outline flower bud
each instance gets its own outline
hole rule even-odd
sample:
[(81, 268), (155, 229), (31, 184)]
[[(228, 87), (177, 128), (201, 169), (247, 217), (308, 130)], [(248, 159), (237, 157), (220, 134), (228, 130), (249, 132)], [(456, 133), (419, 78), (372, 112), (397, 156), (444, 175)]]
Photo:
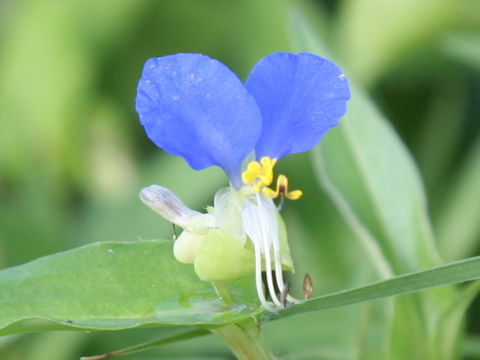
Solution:
[(193, 210), (184, 205), (180, 199), (170, 190), (164, 187), (157, 185), (151, 185), (142, 189), (139, 194), (141, 200), (146, 205), (169, 221), (189, 231), (194, 231), (189, 224), (189, 220), (195, 215), (201, 215), (200, 213)]
[(254, 272), (255, 268), (255, 256), (253, 250), (242, 246), (239, 242), (228, 233), (221, 229), (211, 229), (205, 236), (197, 254), (194, 265), (195, 271), (201, 279), (211, 281), (232, 281)]
[(178, 237), (175, 241), (173, 249), (175, 258), (180, 262), (187, 264), (194, 264), (198, 251), (202, 244), (205, 236), (201, 234), (197, 234), (186, 231), (183, 231)]

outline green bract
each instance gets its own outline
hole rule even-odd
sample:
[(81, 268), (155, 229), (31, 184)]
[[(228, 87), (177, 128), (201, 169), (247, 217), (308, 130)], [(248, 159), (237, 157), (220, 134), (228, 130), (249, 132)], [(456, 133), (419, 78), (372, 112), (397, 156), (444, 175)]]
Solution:
[[(194, 264), (195, 271), (202, 280), (228, 282), (255, 272), (255, 253), (251, 242), (247, 241), (248, 237), (243, 227), (242, 214), (246, 206), (246, 197), (240, 192), (231, 187), (221, 189), (216, 193), (213, 207), (209, 207), (207, 213), (201, 214), (189, 209), (168, 189), (158, 186), (151, 186), (142, 190), (140, 197), (146, 204), (170, 220), (185, 229), (175, 240), (174, 247), (174, 255), (177, 260), (186, 264)], [(285, 225), (280, 215), (276, 210), (270, 210), (276, 218), (277, 229), (280, 247), (280, 258), (283, 270), (293, 270), (293, 263), (289, 250)]]

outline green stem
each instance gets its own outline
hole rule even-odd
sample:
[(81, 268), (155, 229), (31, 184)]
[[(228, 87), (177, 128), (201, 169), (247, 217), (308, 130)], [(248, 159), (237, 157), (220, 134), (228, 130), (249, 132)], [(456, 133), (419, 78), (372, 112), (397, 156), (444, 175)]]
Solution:
[(275, 360), (277, 358), (273, 352), (268, 346), (261, 335), (259, 327), (254, 319), (249, 319), (242, 322), (226, 326), (218, 329), (212, 330), (213, 333), (217, 335), (227, 344), (234, 355), (240, 360), (249, 360), (253, 359), (258, 360)]

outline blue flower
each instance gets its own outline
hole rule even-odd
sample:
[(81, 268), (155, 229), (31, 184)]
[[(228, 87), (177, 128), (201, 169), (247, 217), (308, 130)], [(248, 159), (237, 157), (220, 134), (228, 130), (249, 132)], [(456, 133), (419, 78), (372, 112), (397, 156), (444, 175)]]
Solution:
[(312, 54), (275, 53), (260, 60), (253, 69), (244, 85), (236, 75), (220, 62), (201, 54), (179, 54), (150, 59), (146, 62), (138, 87), (136, 109), (148, 136), (156, 145), (173, 155), (181, 155), (196, 171), (214, 165), (222, 167), (235, 187), (239, 187), (242, 161), (255, 150), (257, 159), (266, 156), (278, 159), (289, 154), (308, 151), (316, 145), (329, 128), (336, 126), (346, 110), (346, 103), (350, 96), (348, 82), (340, 69), (331, 61)]
[[(146, 63), (138, 86), (136, 108), (147, 135), (156, 145), (172, 155), (182, 156), (193, 169), (199, 170), (214, 165), (220, 166), (226, 173), (232, 186), (229, 191), (223, 191), (215, 200), (215, 209), (209, 214), (199, 214), (188, 209), (167, 189), (157, 186), (144, 189), (141, 193), (142, 200), (171, 221), (183, 226), (185, 235), (175, 243), (177, 260), (194, 264), (198, 275), (208, 280), (217, 279), (215, 274), (201, 266), (204, 249), (213, 247), (204, 245), (219, 228), (226, 233), (221, 236), (236, 239), (236, 243), (244, 250), (247, 239), (253, 242), (257, 291), (262, 304), (271, 310), (284, 305), (277, 296), (271, 272), (275, 271), (276, 282), (281, 291), (289, 291), (282, 278), (282, 267), (292, 268), (282, 222), (272, 198), (298, 199), (302, 194), (300, 190), (288, 191), (288, 180), (283, 174), (278, 177), (276, 190), (268, 188), (273, 180), (273, 169), (279, 159), (289, 154), (308, 151), (316, 145), (330, 128), (336, 126), (345, 112), (350, 93), (348, 83), (342, 71), (331, 61), (309, 53), (274, 53), (260, 60), (253, 68), (245, 84), (221, 62), (200, 54), (179, 54), (149, 59)], [(267, 284), (274, 307), (265, 299), (261, 277), (262, 268), (267, 271)], [(221, 212), (230, 214), (227, 226)], [(238, 277), (244, 269), (240, 268), (232, 272)], [(282, 294), (282, 298), (295, 302), (293, 298)], [(215, 241), (216, 246), (229, 243)], [(238, 220), (232, 220), (232, 210)]]

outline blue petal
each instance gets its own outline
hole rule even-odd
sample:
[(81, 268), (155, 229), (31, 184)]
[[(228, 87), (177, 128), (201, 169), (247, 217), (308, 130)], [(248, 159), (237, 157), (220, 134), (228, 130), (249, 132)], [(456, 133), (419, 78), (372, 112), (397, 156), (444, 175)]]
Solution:
[(338, 124), (340, 118), (346, 112), (346, 103), (350, 96), (350, 92), (347, 80), (340, 69), (335, 64), (328, 60), (312, 54), (302, 53), (297, 55), (288, 53), (275, 53), (260, 60), (252, 70), (246, 83), (246, 87), (255, 99), (263, 117), (262, 132), (256, 147), (256, 157), (269, 156), (273, 158), (280, 158), (286, 155), (310, 150), (317, 144), (328, 129)]
[(261, 131), (261, 115), (255, 101), (235, 74), (220, 62), (201, 54), (177, 54), (147, 60), (137, 89), (136, 110), (149, 138), (158, 146), (173, 155), (181, 155), (194, 169), (198, 170), (214, 165), (221, 166), (231, 179), (240, 176), (241, 161), (253, 150)]

